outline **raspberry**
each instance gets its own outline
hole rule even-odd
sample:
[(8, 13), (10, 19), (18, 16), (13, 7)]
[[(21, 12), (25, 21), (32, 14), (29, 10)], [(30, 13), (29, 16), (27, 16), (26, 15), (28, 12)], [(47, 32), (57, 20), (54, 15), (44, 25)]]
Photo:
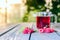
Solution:
[(44, 33), (44, 29), (40, 28), (42, 29), (39, 29), (39, 32)]

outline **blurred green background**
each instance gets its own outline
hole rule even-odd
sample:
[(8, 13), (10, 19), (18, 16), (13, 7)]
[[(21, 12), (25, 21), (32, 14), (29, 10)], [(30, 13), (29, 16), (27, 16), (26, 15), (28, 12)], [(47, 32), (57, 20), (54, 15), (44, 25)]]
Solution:
[[(48, 0), (44, 1), (46, 0), (27, 0), (26, 4), (27, 6), (27, 11), (24, 16), (23, 18), (23, 22), (32, 22), (36, 21), (35, 17), (32, 15), (35, 14), (37, 12), (42, 12), (46, 11), (47, 8), (51, 11), (52, 13), (53, 14), (57, 16), (57, 22), (60, 22), (60, 0), (52, 0), (51, 1), (48, 5), (48, 7), (47, 7), (46, 6), (47, 2), (46, 4), (46, 1), (48, 2), (51, 0)], [(54, 22), (55, 20), (55, 18), (53, 17), (51, 17), (51, 22)]]

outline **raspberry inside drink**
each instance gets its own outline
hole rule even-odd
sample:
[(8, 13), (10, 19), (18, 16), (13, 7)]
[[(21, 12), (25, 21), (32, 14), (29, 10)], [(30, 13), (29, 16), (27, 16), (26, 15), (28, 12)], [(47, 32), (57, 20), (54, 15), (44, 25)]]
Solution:
[(37, 16), (37, 27), (38, 29), (46, 27), (49, 28), (50, 26), (50, 16)]

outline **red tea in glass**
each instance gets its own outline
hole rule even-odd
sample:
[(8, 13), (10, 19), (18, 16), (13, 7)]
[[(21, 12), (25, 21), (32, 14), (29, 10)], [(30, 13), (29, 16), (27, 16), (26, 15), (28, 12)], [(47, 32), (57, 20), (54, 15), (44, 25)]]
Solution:
[(49, 28), (50, 26), (50, 16), (37, 16), (36, 20), (37, 18), (37, 27), (38, 29), (46, 27)]

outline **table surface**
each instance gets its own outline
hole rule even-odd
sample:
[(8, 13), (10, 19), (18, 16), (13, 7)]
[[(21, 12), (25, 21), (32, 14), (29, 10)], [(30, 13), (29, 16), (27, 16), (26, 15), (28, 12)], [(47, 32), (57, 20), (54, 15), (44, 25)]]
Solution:
[[(31, 27), (32, 25), (33, 24), (34, 28), (32, 29), (36, 30), (36, 25), (34, 23), (21, 23), (18, 27), (20, 28), (12, 32), (12, 34), (10, 34), (10, 35), (6, 37), (7, 34), (1, 37), (3, 38), (0, 39), (7, 40), (9, 39), (10, 40), (29, 40), (29, 38), (30, 34), (24, 34), (21, 32), (19, 32), (22, 26), (23, 27)], [(57, 32), (51, 33), (44, 33), (34, 32), (36, 33), (32, 33), (30, 40), (60, 40), (60, 32), (55, 33)]]
[(43, 33), (35, 32), (37, 33), (33, 33), (31, 37), (31, 40), (60, 40), (60, 36), (54, 32), (55, 33)]

